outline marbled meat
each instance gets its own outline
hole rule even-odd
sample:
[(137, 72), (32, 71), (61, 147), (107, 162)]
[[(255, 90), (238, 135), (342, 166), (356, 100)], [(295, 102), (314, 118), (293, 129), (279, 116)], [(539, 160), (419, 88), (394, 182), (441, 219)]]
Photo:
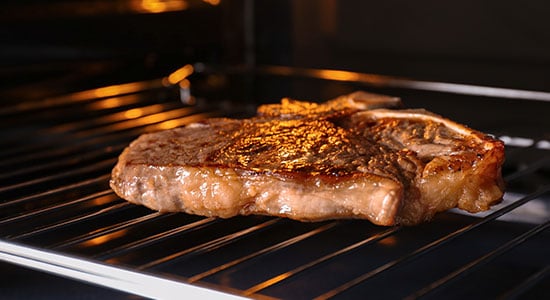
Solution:
[(315, 221), (344, 218), (367, 219), (378, 225), (414, 225), (431, 219), (436, 213), (457, 207), (474, 213), (485, 210), (502, 199), (504, 186), (501, 174), (501, 166), (504, 160), (504, 147), (502, 142), (489, 136), (424, 110), (394, 109), (402, 105), (398, 98), (358, 92), (319, 104), (287, 99), (278, 104), (259, 106), (257, 116), (247, 119), (212, 118), (183, 127), (142, 135), (123, 151), (112, 173), (110, 185), (119, 196), (131, 202), (164, 212), (181, 212), (226, 218), (238, 215), (262, 214), (284, 217), (302, 221)]

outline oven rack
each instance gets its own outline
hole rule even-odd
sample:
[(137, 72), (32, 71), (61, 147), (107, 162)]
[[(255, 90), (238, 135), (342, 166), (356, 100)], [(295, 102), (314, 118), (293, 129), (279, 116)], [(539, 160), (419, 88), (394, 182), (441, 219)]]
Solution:
[[(550, 261), (545, 252), (550, 244), (548, 237), (550, 192), (549, 158), (546, 138), (509, 137), (505, 128), (499, 134), (507, 143), (507, 163), (504, 174), (509, 187), (502, 203), (482, 217), (449, 212), (438, 215), (433, 222), (413, 227), (380, 227), (361, 220), (343, 220), (313, 223), (302, 223), (284, 219), (260, 216), (238, 217), (226, 220), (171, 213), (162, 214), (124, 202), (108, 188), (109, 175), (118, 155), (127, 144), (141, 133), (181, 126), (212, 116), (229, 115), (240, 109), (213, 102), (206, 96), (189, 97), (187, 73), (177, 80), (166, 78), (108, 86), (27, 103), (4, 105), (0, 110), (3, 120), (0, 165), (5, 170), (0, 176), (0, 259), (5, 261), (151, 298), (168, 298), (175, 294), (198, 292), (213, 296), (265, 298), (360, 298), (362, 294), (393, 298), (485, 296), (509, 298), (547, 294)], [(360, 81), (343, 75), (312, 70), (265, 67), (255, 71), (263, 75), (315, 77), (315, 74), (326, 74), (319, 80), (342, 81), (378, 88), (384, 80), (391, 83), (389, 87), (417, 91), (407, 81), (392, 81), (387, 77), (362, 77)], [(537, 95), (538, 102), (549, 95), (540, 92), (516, 91), (510, 97)], [(194, 65), (195, 76), (207, 76), (213, 72), (201, 65)], [(510, 91), (498, 88), (497, 99)], [(166, 289), (151, 288), (152, 284), (162, 284)], [(478, 287), (480, 279), (484, 282), (483, 291)], [(524, 211), (535, 211), (536, 218)]]

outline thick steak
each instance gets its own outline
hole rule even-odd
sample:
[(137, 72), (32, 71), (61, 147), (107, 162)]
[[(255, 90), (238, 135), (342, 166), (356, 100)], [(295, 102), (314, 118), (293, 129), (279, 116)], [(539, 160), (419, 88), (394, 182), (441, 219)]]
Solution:
[(123, 199), (161, 211), (179, 211), (208, 216), (230, 217), (240, 214), (265, 214), (307, 221), (341, 218), (365, 218), (378, 225), (415, 224), (428, 220), (437, 212), (457, 207), (473, 212), (485, 210), (502, 198), (503, 186), (500, 169), (504, 159), (502, 142), (458, 124), (422, 110), (386, 110), (378, 107), (393, 107), (399, 104), (398, 99), (363, 93), (345, 96), (320, 104), (285, 99), (281, 104), (260, 106), (257, 117), (241, 120), (217, 118), (175, 129), (142, 135), (123, 151), (112, 173), (111, 186)]

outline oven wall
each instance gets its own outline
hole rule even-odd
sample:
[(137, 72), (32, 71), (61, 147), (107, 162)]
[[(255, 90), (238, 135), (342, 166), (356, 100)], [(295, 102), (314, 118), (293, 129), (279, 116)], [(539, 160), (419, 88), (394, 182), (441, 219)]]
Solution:
[[(394, 0), (387, 1), (313, 0), (296, 1), (272, 1), (278, 10), (267, 9), (263, 3), (257, 5), (258, 16), (257, 31), (259, 63), (285, 63), (306, 67), (344, 69), (425, 79), (544, 90), (550, 90), (550, 18), (550, 2), (541, 0), (529, 1), (529, 5), (512, 1), (416, 1)], [(281, 54), (281, 40), (290, 45), (291, 53)], [(277, 30), (289, 30), (288, 34), (277, 33), (273, 39), (265, 35)], [(289, 40), (283, 39), (287, 34)]]
[[(14, 68), (80, 61), (99, 61), (107, 63), (97, 68), (107, 68), (111, 81), (125, 81), (138, 77), (156, 77), (185, 63), (201, 61), (217, 64), (253, 63), (343, 69), (435, 80), (542, 90), (550, 90), (550, 1), (536, 0), (525, 3), (492, 0), (486, 1), (469, 0), (449, 2), (392, 0), (388, 1), (314, 0), (208, 0), (164, 0), (75, 1), (57, 0), (47, 1), (28, 0), (24, 1), (4, 1), (0, 8), (0, 34), (2, 41), (0, 48), (0, 87), (13, 84)], [(22, 75), (15, 82), (27, 80)], [(88, 73), (96, 69), (87, 68)]]
[[(242, 28), (234, 28), (242, 25), (241, 20), (230, 15), (236, 10), (226, 9), (229, 3), (212, 1), (213, 5), (202, 1), (173, 0), (169, 1), (155, 0), (136, 1), (132, 0), (107, 1), (103, 0), (72, 1), (60, 0), (44, 1), (29, 0), (25, 1), (5, 1), (0, 4), (0, 91), (13, 88), (17, 85), (28, 84), (45, 77), (70, 73), (94, 86), (160, 77), (184, 64), (197, 61), (220, 62), (240, 59), (235, 52), (240, 50), (224, 51), (228, 44), (241, 44)], [(226, 35), (222, 29), (227, 27), (237, 34)], [(89, 88), (71, 82), (70, 86), (77, 88)], [(70, 85), (66, 81), (57, 88)]]

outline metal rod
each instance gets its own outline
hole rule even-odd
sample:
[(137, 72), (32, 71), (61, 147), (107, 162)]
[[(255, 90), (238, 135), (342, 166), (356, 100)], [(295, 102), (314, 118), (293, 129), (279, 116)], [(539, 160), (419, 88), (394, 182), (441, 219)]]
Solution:
[(245, 299), (241, 297), (223, 292), (191, 285), (173, 280), (166, 279), (151, 275), (108, 265), (68, 256), (7, 242), (0, 241), (0, 260), (43, 271), (111, 288), (153, 299), (171, 299), (177, 295), (184, 295), (190, 299)]
[(509, 182), (517, 179), (534, 172), (550, 164), (550, 156), (546, 156), (548, 157), (544, 157), (537, 161), (529, 164), (528, 166), (508, 175), (504, 177), (504, 180)]
[[(44, 227), (30, 231), (25, 233), (7, 237), (14, 239), (21, 239), (26, 238), (30, 236), (35, 235), (49, 231), (55, 230), (65, 226), (86, 220), (92, 218), (96, 217), (102, 214), (108, 213), (122, 209), (126, 209), (130, 207), (130, 203), (126, 202), (121, 202), (100, 210), (93, 213), (90, 213), (72, 218), (65, 219), (59, 222), (54, 223)], [(55, 244), (49, 247), (55, 248), (58, 244)], [(65, 243), (66, 241), (61, 242)]]
[(195, 109), (188, 107), (183, 108), (178, 108), (167, 110), (160, 112), (144, 116), (139, 118), (129, 119), (124, 120), (116, 123), (105, 125), (100, 127), (83, 130), (76, 133), (77, 136), (82, 137), (86, 137), (97, 136), (116, 131), (121, 131), (129, 129), (133, 129), (161, 122), (169, 119), (178, 118), (184, 116), (188, 116), (195, 112)]
[(8, 107), (0, 108), (0, 115), (3, 115), (19, 113), (46, 108), (50, 108), (88, 101), (100, 98), (112, 97), (118, 95), (130, 94), (147, 90), (156, 89), (166, 87), (162, 79), (155, 79), (108, 86), (82, 91), (68, 94), (61, 96), (42, 99), (42, 101), (30, 101), (20, 102), (14, 105)]
[(526, 241), (528, 239), (545, 230), (550, 227), (550, 221), (548, 221), (535, 227), (515, 238), (494, 250), (486, 254), (443, 277), (432, 283), (424, 288), (405, 298), (409, 300), (416, 299), (436, 291), (449, 284), (467, 275), (476, 269), (488, 263), (497, 257), (501, 255)]
[(537, 191), (498, 210), (477, 221), (457, 230), (422, 247), (408, 254), (357, 277), (354, 279), (346, 283), (315, 298), (316, 299), (327, 299), (335, 296), (340, 293), (357, 285), (379, 274), (406, 262), (408, 262), (418, 258), (436, 249), (462, 235), (474, 229), (494, 220), (503, 215), (528, 202), (550, 191), (550, 184), (541, 188)]
[(73, 205), (87, 201), (107, 195), (112, 194), (112, 190), (108, 189), (110, 190), (105, 190), (101, 191), (82, 197), (75, 199), (71, 201), (65, 202), (51, 206), (43, 207), (33, 210), (26, 210), (17, 215), (10, 215), (8, 218), (0, 220), (0, 225), (7, 224), (7, 223), (16, 222), (25, 219), (36, 217), (37, 215), (44, 214), (49, 212), (58, 210)]
[(322, 69), (291, 67), (287, 66), (263, 65), (252, 68), (246, 65), (238, 65), (226, 67), (222, 67), (198, 63), (195, 67), (196, 72), (215, 72), (238, 73), (251, 73), (280, 76), (292, 76), (355, 83), (376, 87), (396, 88), (449, 93), (454, 94), (500, 98), (515, 99), (550, 102), (550, 92), (525, 90), (465, 84), (416, 80), (408, 78), (367, 73), (329, 69)]
[(185, 249), (159, 259), (140, 266), (136, 269), (143, 270), (161, 264), (166, 263), (177, 258), (193, 252), (204, 251), (224, 245), (230, 243), (238, 238), (265, 228), (270, 226), (274, 224), (280, 220), (278, 219), (272, 219), (257, 225), (226, 235), (204, 243), (200, 244), (196, 246)]
[[(120, 144), (102, 148), (82, 153), (74, 153), (65, 156), (61, 159), (55, 160), (48, 160), (42, 163), (32, 164), (31, 166), (14, 169), (13, 171), (0, 174), (0, 179), (12, 178), (17, 176), (21, 176), (30, 173), (35, 174), (40, 177), (43, 177), (44, 171), (53, 168), (57, 169), (64, 166), (68, 166), (77, 164), (94, 159), (106, 154), (111, 154), (118, 155), (121, 150), (128, 144), (126, 143), (120, 143)], [(31, 154), (28, 159), (35, 159)]]
[(228, 269), (241, 263), (259, 256), (264, 255), (289, 246), (297, 243), (334, 227), (340, 223), (337, 222), (332, 222), (307, 232), (281, 242), (269, 247), (264, 248), (261, 250), (231, 261), (201, 273), (193, 276), (188, 279), (188, 282), (195, 282), (200, 280), (204, 278), (215, 274), (224, 270)]
[(399, 231), (400, 227), (393, 227), (371, 236), (363, 240), (336, 251), (289, 271), (275, 276), (244, 291), (243, 294), (249, 296), (277, 283), (317, 265), (334, 258), (340, 255), (347, 253), (359, 248), (383, 239), (389, 236), (394, 234)]
[(545, 278), (550, 275), (550, 265), (547, 265), (540, 270), (534, 273), (525, 280), (519, 285), (515, 287), (500, 297), (500, 299), (504, 300), (511, 299), (516, 299), (538, 283)]
[(252, 259), (261, 255), (264, 255), (289, 246), (295, 244), (308, 238), (330, 229), (341, 223), (338, 222), (332, 222), (322, 226), (284, 241), (271, 246), (234, 260), (206, 271), (193, 276), (188, 279), (188, 282), (192, 283), (222, 271), (246, 261)]
[(174, 101), (169, 103), (155, 104), (128, 108), (128, 109), (101, 116), (96, 116), (89, 119), (68, 122), (43, 129), (43, 134), (61, 132), (65, 133), (68, 132), (75, 132), (98, 126), (111, 124), (148, 115), (159, 113), (166, 110), (174, 109), (182, 105)]
[(90, 179), (88, 179), (74, 183), (65, 185), (61, 187), (54, 188), (49, 190), (28, 196), (23, 197), (7, 201), (3, 203), (0, 203), (0, 209), (2, 209), (9, 206), (22, 204), (24, 202), (32, 201), (40, 197), (50, 196), (58, 193), (72, 189), (83, 187), (87, 185), (96, 184), (102, 182), (107, 182), (110, 177), (110, 174), (106, 174)]
[(39, 178), (21, 182), (3, 187), (0, 187), (0, 193), (16, 189), (38, 184), (49, 181), (58, 179), (69, 178), (73, 176), (82, 174), (88, 172), (97, 170), (113, 166), (116, 162), (117, 158), (110, 158), (90, 165), (81, 167), (77, 169), (72, 170)]
[[(105, 236), (111, 233), (139, 224), (147, 222), (158, 219), (165, 216), (161, 213), (156, 211), (140, 217), (136, 217), (129, 220), (107, 226), (72, 238), (61, 242), (49, 247), (52, 248), (62, 248), (66, 247), (87, 241), (101, 236)], [(102, 210), (96, 214), (99, 215), (105, 213), (111, 212), (125, 206), (126, 205), (121, 205), (118, 207), (114, 207), (109, 210)], [(122, 204), (127, 204), (131, 206), (131, 204), (127, 202), (123, 202)]]
[[(118, 132), (123, 132), (132, 129), (131, 133), (134, 135), (137, 129), (145, 127), (152, 124), (162, 122), (168, 119), (191, 115), (197, 111), (191, 108), (176, 108), (150, 114), (145, 114), (140, 116), (95, 128), (81, 130), (73, 132), (69, 135), (50, 135), (48, 140), (28, 145), (24, 145), (17, 147), (13, 147), (5, 150), (0, 156), (8, 156), (0, 162), (0, 166), (7, 163), (12, 165), (16, 161), (26, 160), (23, 158), (19, 158), (21, 154), (25, 153), (34, 158), (42, 152), (37, 150), (45, 148), (50, 150), (50, 147), (55, 147), (61, 142), (66, 146), (59, 150), (53, 149), (53, 151), (68, 151), (67, 138), (70, 137), (69, 142), (73, 145), (80, 146), (85, 143), (90, 144), (90, 140), (103, 136), (109, 135)], [(16, 157), (11, 157), (16, 154)]]
[(187, 231), (201, 227), (207, 224), (215, 222), (219, 220), (213, 217), (204, 218), (194, 222), (156, 234), (147, 237), (115, 248), (110, 249), (104, 252), (93, 255), (98, 259), (105, 260), (118, 254), (119, 253), (126, 252), (157, 243), (163, 240), (170, 238)]

